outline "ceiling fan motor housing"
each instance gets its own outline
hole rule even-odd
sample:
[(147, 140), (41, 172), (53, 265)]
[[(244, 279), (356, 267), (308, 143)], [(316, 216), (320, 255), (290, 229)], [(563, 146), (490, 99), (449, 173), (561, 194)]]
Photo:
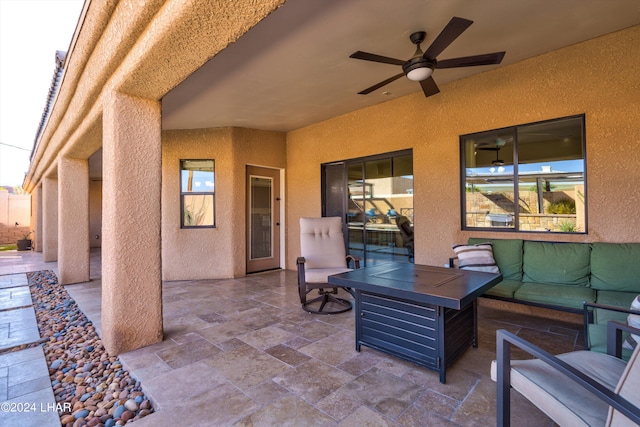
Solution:
[(410, 39), (412, 43), (417, 45), (422, 43), (425, 39), (426, 36), (426, 32), (422, 31), (417, 31), (419, 32), (415, 32), (410, 35)]

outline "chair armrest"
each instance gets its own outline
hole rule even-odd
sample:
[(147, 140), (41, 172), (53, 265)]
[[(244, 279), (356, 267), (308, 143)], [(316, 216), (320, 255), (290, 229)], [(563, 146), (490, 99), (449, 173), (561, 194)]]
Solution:
[(634, 310), (627, 308), (596, 303), (584, 302), (583, 305), (584, 330), (585, 342), (585, 349), (589, 350), (588, 335), (588, 326), (594, 323), (593, 312), (595, 308), (617, 312), (631, 314), (640, 315), (640, 311)]
[(449, 268), (456, 268), (456, 260), (459, 258), (457, 257), (450, 257), (449, 260)]
[(636, 335), (640, 335), (640, 329), (612, 320), (607, 323), (607, 354), (620, 358), (622, 357), (622, 347), (623, 341), (622, 336), (622, 332), (628, 332)]
[(510, 380), (511, 368), (510, 363), (511, 345), (514, 345), (557, 370), (561, 374), (574, 381), (613, 408), (640, 425), (640, 409), (630, 402), (560, 359), (531, 343), (505, 330), (498, 330), (496, 347), (497, 377), (497, 426), (510, 426)]
[(602, 304), (596, 303), (584, 302), (583, 305), (584, 312), (591, 311), (590, 308), (597, 308), (612, 311), (630, 314), (635, 314), (640, 315), (640, 311), (628, 308), (616, 306)]
[(359, 269), (360, 267), (360, 258), (356, 256), (351, 255), (347, 255), (346, 258), (347, 267), (349, 267), (349, 266), (350, 261), (353, 261), (355, 269)]
[(305, 286), (305, 293), (306, 291), (306, 280), (305, 263), (306, 261), (304, 257), (299, 257), (296, 259), (297, 269), (297, 275), (299, 291), (300, 292), (301, 287)]

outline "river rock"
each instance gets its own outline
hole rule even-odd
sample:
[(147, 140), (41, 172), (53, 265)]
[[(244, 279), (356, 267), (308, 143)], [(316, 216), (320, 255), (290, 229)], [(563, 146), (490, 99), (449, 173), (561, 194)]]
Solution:
[(69, 423), (73, 423), (75, 421), (75, 417), (71, 414), (61, 415), (61, 420), (60, 420), (62, 425), (65, 425)]
[(88, 414), (89, 416), (90, 411), (86, 409), (82, 409), (73, 414), (73, 415), (76, 420), (81, 418), (85, 418)]
[(128, 399), (124, 404), (125, 408), (130, 411), (134, 411), (133, 412), (137, 411), (139, 407), (138, 403), (134, 400), (132, 399)]
[(121, 418), (122, 414), (124, 413), (126, 409), (123, 404), (120, 406), (116, 407), (113, 413), (114, 418), (116, 419)]
[[(71, 414), (61, 414), (60, 421), (63, 426), (108, 426), (123, 425), (128, 421), (146, 416), (153, 412), (152, 404), (142, 391), (141, 383), (124, 369), (117, 356), (110, 356), (106, 351), (94, 327), (63, 287), (59, 285), (55, 274), (51, 271), (27, 272), (33, 304), (40, 333), (45, 340), (42, 346), (48, 366), (52, 390), (58, 404), (67, 403), (73, 408)], [(117, 413), (117, 421), (111, 414)], [(28, 348), (25, 344), (20, 348)]]
[(121, 417), (121, 420), (125, 422), (125, 423), (135, 417), (135, 413), (131, 411), (127, 410), (125, 411), (124, 411)]

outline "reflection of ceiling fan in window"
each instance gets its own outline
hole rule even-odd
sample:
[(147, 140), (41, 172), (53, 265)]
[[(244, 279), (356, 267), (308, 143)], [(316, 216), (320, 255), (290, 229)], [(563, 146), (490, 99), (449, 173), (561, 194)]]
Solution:
[(486, 144), (481, 144), (476, 147), (477, 150), (492, 151), (496, 151), (496, 159), (490, 163), (494, 166), (504, 166), (504, 161), (499, 158), (499, 152), (502, 147), (506, 144), (506, 140), (500, 138), (496, 138), (492, 145)]

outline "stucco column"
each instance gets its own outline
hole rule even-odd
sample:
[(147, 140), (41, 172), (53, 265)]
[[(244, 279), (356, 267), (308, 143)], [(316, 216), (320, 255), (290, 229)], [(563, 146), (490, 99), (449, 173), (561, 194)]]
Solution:
[(58, 271), (61, 284), (79, 283), (89, 281), (90, 275), (89, 210), (89, 173), (88, 160), (76, 159), (61, 157), (58, 162), (58, 178), (59, 186), (58, 209)]
[(43, 240), (42, 241), (43, 225), (43, 196), (42, 185), (35, 188), (31, 195), (32, 199), (31, 212), (32, 212), (31, 223), (31, 229), (35, 232), (32, 236), (32, 249), (37, 252), (42, 252)]
[(113, 355), (162, 341), (161, 221), (161, 102), (132, 97), (121, 93), (111, 92), (105, 95), (103, 124), (103, 204), (102, 279), (102, 336), (106, 349)]
[(50, 177), (43, 178), (42, 193), (42, 243), (43, 261), (48, 262), (57, 261), (58, 249), (58, 179)]

